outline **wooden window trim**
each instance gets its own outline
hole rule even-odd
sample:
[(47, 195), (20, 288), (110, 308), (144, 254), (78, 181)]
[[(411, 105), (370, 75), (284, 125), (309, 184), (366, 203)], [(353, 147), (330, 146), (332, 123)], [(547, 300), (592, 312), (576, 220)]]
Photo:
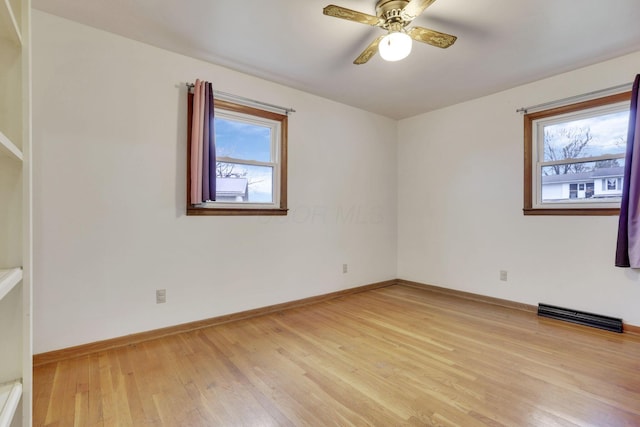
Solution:
[(533, 193), (532, 189), (533, 179), (533, 167), (532, 163), (533, 151), (536, 142), (533, 139), (533, 122), (539, 119), (617, 103), (626, 101), (630, 102), (631, 96), (631, 91), (571, 104), (527, 114), (524, 115), (524, 201), (523, 215), (530, 215), (584, 216), (606, 216), (619, 215), (620, 208), (590, 208), (586, 207), (566, 208), (533, 208)]
[[(280, 172), (280, 195), (279, 206), (274, 208), (248, 208), (232, 207), (228, 208), (220, 207), (213, 208), (195, 207), (189, 203), (188, 196), (190, 194), (191, 184), (190, 180), (191, 172), (191, 164), (189, 155), (186, 156), (187, 169), (186, 196), (186, 216), (286, 216), (288, 211), (287, 204), (287, 166), (288, 156), (287, 152), (288, 130), (288, 116), (235, 103), (223, 100), (214, 99), (214, 108), (241, 113), (281, 122), (280, 151), (280, 160), (279, 164)], [(193, 107), (192, 102), (193, 94), (189, 93), (187, 133), (187, 153), (191, 152), (192, 113)]]

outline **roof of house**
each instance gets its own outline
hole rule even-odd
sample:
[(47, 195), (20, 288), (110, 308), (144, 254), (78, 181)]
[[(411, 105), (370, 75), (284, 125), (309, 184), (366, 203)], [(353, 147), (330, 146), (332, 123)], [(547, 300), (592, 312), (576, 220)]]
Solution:
[(614, 177), (623, 176), (624, 174), (624, 167), (611, 167), (607, 168), (602, 168), (594, 169), (592, 173), (593, 173), (593, 177)]
[(248, 183), (248, 178), (216, 178), (216, 195), (223, 196), (231, 196), (242, 195), (246, 194)]
[(582, 182), (591, 181), (596, 178), (617, 177), (622, 177), (624, 173), (624, 167), (612, 167), (608, 168), (598, 168), (590, 171), (577, 173), (542, 176), (542, 184)]

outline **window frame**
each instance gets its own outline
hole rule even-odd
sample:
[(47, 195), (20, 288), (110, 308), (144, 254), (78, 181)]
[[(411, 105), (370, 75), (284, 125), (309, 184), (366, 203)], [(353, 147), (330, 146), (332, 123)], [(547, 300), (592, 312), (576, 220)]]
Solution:
[[(239, 203), (225, 202), (210, 202), (197, 206), (191, 204), (186, 199), (186, 216), (287, 216), (287, 171), (288, 115), (260, 109), (220, 99), (214, 99), (214, 109), (243, 115), (256, 117), (257, 123), (264, 119), (279, 123), (279, 140), (275, 141), (276, 146), (271, 149), (276, 151), (276, 156), (273, 176), (274, 182), (274, 195), (278, 194), (278, 200), (272, 204), (260, 203), (243, 205)], [(191, 167), (188, 155), (187, 157), (187, 195), (190, 194), (190, 179)], [(187, 154), (191, 149), (191, 123), (187, 124)], [(189, 122), (192, 116), (192, 103), (188, 102), (188, 112)], [(242, 164), (248, 164), (252, 162), (241, 161)], [(226, 161), (224, 157), (220, 161)]]
[[(538, 148), (538, 144), (535, 138), (535, 127), (538, 120), (545, 119), (572, 113), (578, 114), (583, 111), (595, 108), (610, 106), (624, 102), (630, 103), (631, 92), (629, 91), (571, 104), (524, 114), (524, 202), (523, 215), (561, 215), (594, 216), (619, 215), (620, 207), (604, 207), (600, 204), (596, 206), (590, 206), (586, 203), (581, 203), (573, 207), (562, 206), (556, 207), (540, 207), (536, 203), (539, 176), (534, 165), (536, 158), (535, 152)], [(590, 161), (587, 157), (586, 163)]]

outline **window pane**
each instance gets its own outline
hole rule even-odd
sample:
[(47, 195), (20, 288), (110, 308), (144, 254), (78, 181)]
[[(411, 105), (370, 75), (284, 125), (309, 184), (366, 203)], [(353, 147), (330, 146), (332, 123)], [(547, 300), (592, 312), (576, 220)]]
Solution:
[(624, 173), (624, 159), (612, 159), (602, 161), (555, 165), (542, 167), (542, 175), (541, 196), (543, 203), (566, 202), (595, 202), (612, 201), (612, 199), (620, 198), (622, 190), (622, 180)]
[(245, 203), (273, 203), (273, 168), (265, 166), (258, 166), (221, 162), (217, 162), (216, 179), (216, 202)]
[(219, 157), (230, 157), (236, 159), (271, 162), (271, 129), (270, 127), (237, 121), (220, 117), (216, 117), (214, 121), (215, 131), (216, 155)]
[(544, 161), (548, 161), (616, 154), (621, 154), (625, 152), (628, 122), (629, 110), (612, 113), (604, 114), (582, 119), (563, 122), (544, 126)]

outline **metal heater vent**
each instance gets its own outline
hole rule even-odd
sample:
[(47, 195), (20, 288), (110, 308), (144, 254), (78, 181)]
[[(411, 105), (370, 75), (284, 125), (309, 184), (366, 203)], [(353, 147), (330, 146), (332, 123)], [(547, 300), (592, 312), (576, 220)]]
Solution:
[(562, 320), (574, 323), (620, 333), (623, 333), (623, 326), (622, 319), (584, 312), (574, 310), (540, 303), (538, 307), (538, 314), (539, 316)]

